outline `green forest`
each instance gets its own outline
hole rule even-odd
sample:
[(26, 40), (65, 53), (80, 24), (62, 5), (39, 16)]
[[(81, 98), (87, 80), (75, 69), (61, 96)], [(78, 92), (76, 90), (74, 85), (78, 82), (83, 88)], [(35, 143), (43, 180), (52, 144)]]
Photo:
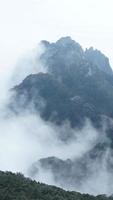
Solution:
[(88, 194), (81, 194), (77, 192), (72, 192), (66, 191), (57, 187), (53, 186), (51, 186), (34, 181), (28, 178), (25, 178), (22, 174), (18, 173), (15, 174), (11, 172), (4, 172), (0, 171), (0, 200), (113, 200), (113, 197), (107, 197), (104, 195), (93, 196)]

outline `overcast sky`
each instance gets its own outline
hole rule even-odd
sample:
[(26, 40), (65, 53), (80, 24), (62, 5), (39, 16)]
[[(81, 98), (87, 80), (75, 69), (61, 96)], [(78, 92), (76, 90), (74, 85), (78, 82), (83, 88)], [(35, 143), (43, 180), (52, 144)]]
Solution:
[(70, 36), (78, 42), (84, 47), (94, 46), (94, 48), (97, 48), (104, 52), (110, 59), (113, 67), (113, 0), (0, 0), (0, 70), (6, 69), (6, 68), (15, 63), (18, 58), (24, 53), (31, 49), (35, 48), (40, 40), (45, 39), (50, 41), (54, 41), (63, 36)]

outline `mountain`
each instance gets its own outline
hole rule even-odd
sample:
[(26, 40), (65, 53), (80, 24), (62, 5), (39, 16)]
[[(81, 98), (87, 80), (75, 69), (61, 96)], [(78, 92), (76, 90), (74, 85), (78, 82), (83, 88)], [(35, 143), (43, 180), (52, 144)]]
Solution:
[[(46, 69), (48, 73), (41, 73), (30, 75), (26, 78), (25, 78), (21, 84), (16, 86), (14, 89), (16, 93), (15, 98), (15, 102), (19, 105), (15, 107), (21, 107), (25, 108), (31, 104), (34, 105), (34, 109), (38, 111), (40, 110), (40, 114), (45, 120), (49, 120), (54, 122), (60, 124), (66, 120), (69, 120), (72, 126), (72, 127), (77, 126), (79, 127), (83, 125), (84, 119), (89, 118), (95, 126), (100, 126), (102, 120), (104, 115), (112, 119), (113, 115), (113, 72), (110, 66), (108, 58), (99, 51), (92, 48), (88, 49), (84, 51), (81, 46), (69, 37), (59, 39), (56, 43), (50, 43), (46, 41), (42, 41), (43, 46), (44, 44), (45, 50), (40, 57), (40, 60)], [(38, 104), (43, 100), (43, 106)]]
[(14, 174), (10, 172), (4, 172), (0, 171), (0, 199), (3, 200), (47, 200), (62, 200), (86, 200), (112, 200), (113, 198), (113, 197), (107, 197), (104, 195), (93, 196), (86, 194), (81, 194), (77, 192), (69, 192), (62, 189), (56, 187), (43, 184), (39, 183), (40, 182), (33, 181), (29, 179), (24, 177), (23, 175), (18, 173), (16, 174)]
[[(98, 194), (99, 190), (103, 193), (103, 188), (98, 189), (96, 185), (93, 185), (93, 182), (101, 187), (103, 187), (102, 184), (108, 185), (106, 187), (106, 191), (110, 194), (112, 194), (113, 187), (112, 183), (113, 165), (112, 156), (113, 158), (113, 153), (112, 151), (108, 151), (109, 148), (106, 143), (102, 141), (103, 142), (99, 142), (87, 152), (77, 158), (69, 158), (65, 160), (57, 157), (48, 157), (39, 159), (37, 162), (33, 163), (30, 170), (29, 175), (35, 179), (36, 178), (40, 177), (40, 172), (43, 172), (47, 177), (47, 175), (51, 176), (52, 175), (53, 180), (56, 185), (66, 189), (69, 190), (75, 190), (86, 193), (94, 194)], [(76, 151), (76, 145), (74, 150)], [(103, 184), (103, 181), (107, 181), (105, 182)]]
[[(80, 189), (85, 183), (91, 185), (91, 189), (93, 192), (93, 180), (97, 181), (97, 185), (104, 182), (104, 177), (107, 187), (103, 188), (110, 192), (113, 190), (113, 185), (111, 179), (113, 172), (113, 160), (112, 162), (113, 154), (113, 72), (108, 59), (104, 54), (99, 51), (92, 48), (87, 49), (84, 51), (80, 45), (69, 37), (64, 37), (53, 43), (43, 40), (40, 44), (44, 46), (45, 50), (40, 57), (40, 61), (47, 72), (45, 73), (32, 74), (28, 76), (18, 85), (17, 85), (12, 89), (13, 95), (10, 106), (10, 109), (17, 114), (30, 109), (30, 111), (39, 114), (45, 121), (50, 122), (54, 125), (60, 127), (68, 121), (70, 125), (70, 131), (66, 129), (58, 139), (68, 145), (70, 139), (76, 142), (76, 137), (73, 137), (71, 129), (78, 130), (82, 130), (88, 118), (92, 125), (99, 134), (99, 137), (87, 152), (75, 159), (75, 157), (64, 160), (53, 155), (52, 156), (43, 158), (32, 164), (30, 174), (31, 177), (37, 177), (40, 171), (40, 165), (42, 170), (52, 173), (53, 178), (56, 184), (65, 188), (72, 189), (76, 188)], [(88, 133), (86, 129), (86, 135), (83, 135), (83, 141)], [(76, 155), (76, 145), (74, 150)], [(90, 132), (92, 132), (91, 128)]]

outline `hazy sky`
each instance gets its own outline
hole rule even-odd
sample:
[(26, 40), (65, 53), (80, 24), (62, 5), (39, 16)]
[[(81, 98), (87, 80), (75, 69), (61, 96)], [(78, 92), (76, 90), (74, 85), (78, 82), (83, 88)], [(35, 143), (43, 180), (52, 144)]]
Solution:
[(14, 63), (20, 55), (37, 46), (38, 42), (42, 39), (53, 41), (57, 40), (60, 37), (69, 35), (78, 42), (84, 47), (93, 46), (101, 50), (109, 57), (113, 67), (113, 64), (113, 8), (113, 0), (0, 0), (0, 70), (5, 69)]

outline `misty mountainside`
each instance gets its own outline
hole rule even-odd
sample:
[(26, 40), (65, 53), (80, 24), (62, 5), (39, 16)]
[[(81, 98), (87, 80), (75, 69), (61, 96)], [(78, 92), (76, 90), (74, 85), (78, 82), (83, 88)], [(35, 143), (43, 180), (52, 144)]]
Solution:
[(18, 108), (20, 107), (26, 108), (32, 103), (34, 109), (40, 111), (41, 116), (46, 120), (49, 120), (59, 124), (66, 120), (69, 120), (72, 126), (81, 126), (83, 123), (85, 118), (89, 118), (93, 123), (94, 125), (99, 126), (102, 119), (106, 117), (105, 116), (113, 118), (113, 73), (111, 68), (109, 62), (108, 58), (99, 51), (92, 48), (87, 49), (84, 51), (80, 45), (74, 41), (69, 37), (59, 39), (56, 43), (50, 43), (46, 41), (42, 41), (43, 46), (44, 44), (45, 50), (40, 57), (40, 60), (46, 69), (48, 73), (44, 73), (32, 74), (25, 78), (21, 84), (15, 87), (16, 94), (15, 99)]
[[(64, 188), (70, 190), (76, 190), (81, 192), (84, 191), (85, 193), (89, 193), (96, 194), (96, 189), (91, 191), (90, 187), (95, 188), (98, 186), (91, 186), (95, 183), (93, 183), (94, 179), (96, 184), (98, 185), (98, 181), (100, 181), (100, 187), (104, 187), (101, 181), (107, 181), (108, 186), (109, 188), (109, 192), (113, 190), (112, 184), (112, 180), (106, 180), (104, 176), (104, 172), (108, 171), (107, 175), (112, 177), (111, 174), (113, 174), (113, 159), (112, 161), (113, 153), (109, 154), (106, 147), (100, 147), (100, 145), (104, 145), (104, 143), (102, 144), (98, 144), (88, 152), (83, 155), (83, 156), (73, 159), (65, 159), (67, 160), (60, 159), (56, 157), (51, 157), (43, 158), (34, 163), (30, 171), (30, 176), (35, 178), (39, 174), (40, 177), (40, 170), (42, 170), (42, 173), (48, 172), (49, 176), (52, 172), (53, 178), (53, 179), (56, 185)], [(84, 184), (86, 184), (86, 187), (84, 187)], [(90, 181), (93, 180), (92, 182)], [(102, 188), (101, 191), (103, 190)]]
[(111, 200), (113, 199), (112, 195), (111, 197), (107, 197), (104, 195), (93, 196), (91, 195), (85, 194), (81, 194), (76, 192), (72, 192), (66, 191), (62, 189), (52, 186), (47, 185), (34, 181), (33, 181), (28, 178), (26, 178), (21, 174), (20, 173), (14, 174), (10, 172), (4, 172), (0, 171), (0, 199), (3, 200), (62, 200), (90, 200)]
[[(98, 194), (102, 193), (113, 194), (113, 182), (112, 184), (113, 176), (113, 72), (110, 66), (108, 58), (98, 50), (94, 50), (92, 47), (84, 51), (81, 46), (69, 37), (60, 38), (56, 43), (51, 43), (47, 41), (42, 41), (41, 44), (45, 49), (40, 57), (40, 61), (46, 70), (46, 73), (41, 72), (37, 74), (32, 74), (28, 76), (18, 85), (17, 85), (12, 89), (13, 95), (11, 102), (10, 107), (17, 115), (25, 111), (30, 110), (30, 112), (41, 116), (45, 123), (51, 123), (53, 127), (57, 127), (58, 138), (60, 142), (70, 147), (69, 152), (73, 151), (73, 156), (69, 155), (67, 159), (62, 159), (59, 154), (57, 157), (51, 152), (50, 156), (46, 156), (36, 160), (31, 165), (29, 171), (29, 175), (35, 179), (39, 179), (41, 177), (45, 181), (44, 176), (50, 178), (52, 183), (63, 188), (87, 193)], [(67, 123), (70, 125), (62, 131), (62, 126)], [(75, 147), (71, 149), (70, 143), (74, 143)], [(87, 118), (91, 125), (87, 126)], [(76, 135), (76, 131), (82, 132), (80, 134)], [(87, 128), (83, 132), (85, 126)]]

